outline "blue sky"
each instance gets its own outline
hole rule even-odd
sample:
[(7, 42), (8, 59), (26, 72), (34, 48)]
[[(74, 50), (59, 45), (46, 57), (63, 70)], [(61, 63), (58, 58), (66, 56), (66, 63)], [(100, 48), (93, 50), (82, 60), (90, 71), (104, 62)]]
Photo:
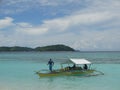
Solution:
[(50, 45), (57, 44), (64, 44), (72, 47), (72, 48), (84, 51), (93, 50), (101, 50), (115, 51), (115, 50), (119, 51), (120, 49), (120, 0), (0, 0), (0, 46), (24, 46), (33, 47)]

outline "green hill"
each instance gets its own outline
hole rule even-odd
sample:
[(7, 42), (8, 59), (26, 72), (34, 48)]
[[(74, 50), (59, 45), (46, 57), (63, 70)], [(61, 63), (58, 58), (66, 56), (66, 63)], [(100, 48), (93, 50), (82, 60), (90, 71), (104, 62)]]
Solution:
[(0, 51), (30, 51), (34, 50), (34, 49), (26, 47), (15, 46), (13, 47), (0, 47)]
[(76, 51), (72, 48), (64, 45), (51, 45), (49, 46), (39, 47), (35, 48), (35, 51)]
[(68, 46), (62, 45), (49, 45), (51, 46), (46, 46), (33, 48), (25, 47), (16, 46), (12, 47), (0, 47), (0, 51), (76, 51), (74, 49)]

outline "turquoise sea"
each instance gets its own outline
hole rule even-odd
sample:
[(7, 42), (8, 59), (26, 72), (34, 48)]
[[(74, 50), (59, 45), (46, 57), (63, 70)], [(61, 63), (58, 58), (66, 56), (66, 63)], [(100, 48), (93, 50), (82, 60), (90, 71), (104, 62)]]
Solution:
[[(120, 52), (1, 52), (0, 55), (0, 90), (120, 90)], [(43, 70), (44, 69), (48, 69), (47, 62), (51, 57), (55, 63), (54, 67), (52, 68), (59, 68), (60, 66), (59, 64), (69, 59), (70, 58), (85, 58), (93, 62), (93, 66), (96, 70), (101, 71), (105, 74), (104, 75), (92, 76), (88, 77), (80, 76), (72, 76), (66, 77), (68, 76), (54, 77), (50, 77), (42, 78), (35, 74), (35, 71)]]

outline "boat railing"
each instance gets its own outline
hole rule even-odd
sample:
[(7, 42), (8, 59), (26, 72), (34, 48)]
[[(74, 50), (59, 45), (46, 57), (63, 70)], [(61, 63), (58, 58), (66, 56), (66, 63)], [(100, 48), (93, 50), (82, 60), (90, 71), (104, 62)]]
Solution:
[(59, 69), (61, 70), (59, 71), (80, 71), (91, 70), (89, 69), (84, 69), (81, 67), (72, 67), (68, 66), (64, 68)]

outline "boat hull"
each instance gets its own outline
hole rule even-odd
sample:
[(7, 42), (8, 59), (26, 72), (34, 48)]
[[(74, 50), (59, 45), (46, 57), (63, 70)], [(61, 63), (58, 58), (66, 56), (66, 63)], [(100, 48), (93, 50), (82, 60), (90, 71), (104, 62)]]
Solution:
[(94, 70), (86, 70), (82, 71), (71, 71), (57, 72), (52, 72), (46, 73), (36, 72), (36, 74), (37, 74), (41, 77), (45, 77), (58, 76), (78, 76), (89, 75), (89, 74), (94, 72)]

